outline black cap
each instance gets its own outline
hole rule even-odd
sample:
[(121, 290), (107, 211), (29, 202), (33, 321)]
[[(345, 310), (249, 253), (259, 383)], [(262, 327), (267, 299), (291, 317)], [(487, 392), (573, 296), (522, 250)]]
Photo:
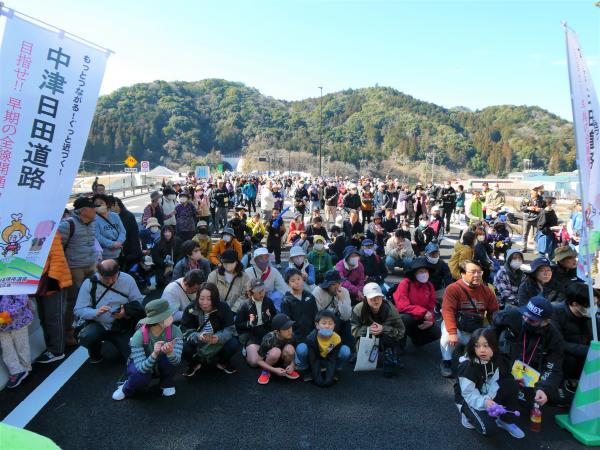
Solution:
[(238, 255), (236, 251), (232, 249), (227, 249), (229, 250), (225, 250), (221, 256), (221, 262), (224, 263), (230, 263), (237, 262), (238, 260)]
[(330, 270), (325, 273), (324, 277), (324, 281), (320, 284), (319, 285), (320, 288), (325, 289), (336, 283), (340, 283), (346, 279), (344, 277), (343, 279), (337, 270)]
[(93, 197), (89, 197), (81, 196), (83, 197), (78, 197), (73, 204), (73, 209), (78, 210), (85, 207), (94, 208), (95, 208), (94, 204), (94, 200)]
[(272, 320), (271, 325), (274, 330), (286, 330), (290, 328), (294, 323), (286, 314), (280, 313), (276, 315), (275, 315), (273, 319)]

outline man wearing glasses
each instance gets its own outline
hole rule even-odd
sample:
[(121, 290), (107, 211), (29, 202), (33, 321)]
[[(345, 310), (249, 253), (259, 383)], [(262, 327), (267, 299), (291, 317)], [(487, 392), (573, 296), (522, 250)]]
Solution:
[(462, 278), (446, 287), (442, 301), (442, 317), (440, 345), (442, 357), (440, 368), (442, 377), (452, 377), (452, 356), (458, 345), (464, 346), (468, 341), (472, 332), (479, 328), (483, 327), (483, 322), (486, 317), (491, 323), (491, 315), (499, 309), (495, 294), (483, 281), (482, 277), (483, 273), (481, 263), (477, 261), (465, 260), (458, 266)]

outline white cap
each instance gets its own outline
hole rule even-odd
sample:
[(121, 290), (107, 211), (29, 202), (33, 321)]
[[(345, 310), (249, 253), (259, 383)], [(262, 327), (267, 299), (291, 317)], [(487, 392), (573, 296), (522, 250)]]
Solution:
[(152, 256), (148, 255), (147, 254), (144, 258), (144, 265), (149, 266), (154, 265), (153, 259)]
[(264, 247), (260, 247), (256, 249), (253, 254), (253, 258), (264, 255), (269, 255), (268, 249)]
[(372, 282), (367, 284), (366, 284), (363, 289), (363, 293), (367, 299), (370, 299), (379, 296), (383, 296), (383, 294), (380, 287), (377, 283)]
[(290, 254), (289, 257), (292, 258), (298, 256), (305, 256), (306, 254), (304, 250), (301, 246), (295, 245), (297, 246), (293, 246), (290, 250)]

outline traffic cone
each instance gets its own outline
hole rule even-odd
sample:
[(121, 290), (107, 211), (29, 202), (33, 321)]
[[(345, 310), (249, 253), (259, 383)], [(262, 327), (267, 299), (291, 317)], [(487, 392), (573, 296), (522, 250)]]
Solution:
[(592, 341), (588, 353), (577, 390), (573, 401), (569, 415), (557, 415), (556, 420), (559, 426), (568, 430), (579, 441), (588, 446), (596, 446), (600, 445), (600, 341)]

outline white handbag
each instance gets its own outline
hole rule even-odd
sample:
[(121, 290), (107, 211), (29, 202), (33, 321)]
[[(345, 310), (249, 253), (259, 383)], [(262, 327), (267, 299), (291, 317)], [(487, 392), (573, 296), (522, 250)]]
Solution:
[(366, 337), (360, 337), (355, 367), (353, 371), (369, 371), (376, 370), (379, 350), (379, 338), (371, 336), (370, 329), (368, 327)]

